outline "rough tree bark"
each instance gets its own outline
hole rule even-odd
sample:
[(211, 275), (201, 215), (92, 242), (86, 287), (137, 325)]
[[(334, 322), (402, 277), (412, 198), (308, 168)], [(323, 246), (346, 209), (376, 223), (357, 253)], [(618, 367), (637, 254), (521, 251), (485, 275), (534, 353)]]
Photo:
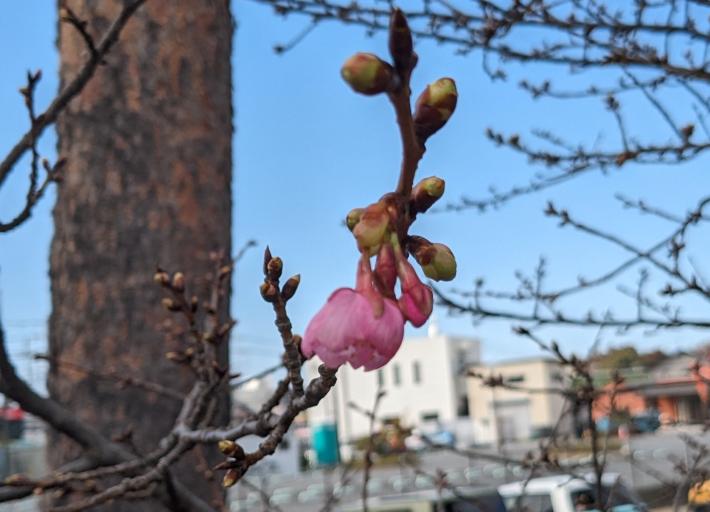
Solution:
[[(69, 160), (54, 212), (55, 232), (51, 250), (52, 315), (50, 321), (50, 352), (53, 357), (96, 368), (109, 367), (184, 391), (190, 375), (165, 359), (165, 352), (181, 348), (178, 340), (166, 340), (160, 323), (168, 316), (160, 309), (161, 290), (151, 282), (156, 265), (186, 272), (189, 286), (204, 287), (206, 273), (210, 270), (209, 251), (230, 251), (232, 106), (231, 101), (231, 69), (232, 23), (228, 0), (148, 1), (127, 25), (119, 43), (85, 91), (69, 107), (58, 124), (59, 153)], [(172, 426), (179, 403), (135, 388), (118, 390), (115, 385), (55, 366), (50, 369), (49, 386), (51, 395), (111, 437), (132, 431), (129, 441), (140, 454), (149, 450)], [(119, 11), (123, 0), (68, 0), (65, 4), (88, 23), (88, 31), (98, 37)], [(60, 23), (61, 81), (70, 80), (86, 57), (86, 44), (72, 27)], [(205, 481), (201, 457), (191, 456), (173, 471), (174, 476), (188, 482), (191, 489), (210, 501), (222, 499), (218, 483)], [(76, 446), (56, 437), (49, 453), (54, 466), (77, 456)], [(130, 502), (105, 507), (100, 510), (164, 510), (154, 502)], [(228, 400), (226, 391), (222, 416), (226, 417)], [(222, 355), (227, 363), (226, 346)]]

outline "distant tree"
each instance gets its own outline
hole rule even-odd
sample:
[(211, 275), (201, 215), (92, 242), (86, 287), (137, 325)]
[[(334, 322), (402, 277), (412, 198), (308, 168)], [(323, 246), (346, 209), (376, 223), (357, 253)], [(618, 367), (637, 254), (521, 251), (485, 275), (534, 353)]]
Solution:
[(595, 356), (591, 360), (594, 365), (600, 368), (609, 369), (613, 370), (618, 369), (630, 368), (638, 364), (641, 360), (640, 356), (635, 347), (629, 346), (628, 347), (612, 348), (604, 354)]

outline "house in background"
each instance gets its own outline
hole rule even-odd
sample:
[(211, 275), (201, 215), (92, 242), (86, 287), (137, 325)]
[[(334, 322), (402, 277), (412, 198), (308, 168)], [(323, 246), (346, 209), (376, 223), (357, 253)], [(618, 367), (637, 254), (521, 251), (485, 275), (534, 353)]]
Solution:
[[(562, 415), (565, 401), (562, 395), (552, 390), (569, 387), (569, 379), (565, 378), (567, 371), (555, 359), (540, 357), (507, 361), (488, 365), (471, 366), (471, 371), (484, 376), (502, 376), (504, 382), (512, 387), (517, 387), (539, 391), (530, 392), (499, 387), (490, 387), (485, 385), (482, 379), (472, 376), (468, 378), (468, 391), (469, 407), (474, 439), (477, 444), (501, 444), (508, 441), (529, 439), (546, 435), (553, 429)], [(565, 415), (557, 431), (562, 434), (572, 433), (573, 423), (570, 415)], [(548, 388), (551, 392), (538, 392)]]
[[(614, 393), (614, 410), (626, 413), (631, 417), (641, 415), (652, 411), (657, 413), (662, 424), (687, 423), (700, 423), (708, 419), (708, 377), (710, 373), (710, 364), (704, 349), (700, 349), (694, 353), (670, 355), (644, 367), (634, 367), (617, 370), (624, 379), (624, 385)], [(595, 402), (594, 413), (595, 422), (612, 414), (611, 395), (603, 395)], [(693, 368), (700, 362), (697, 372)], [(611, 391), (611, 383), (605, 387)]]
[[(365, 410), (372, 409), (377, 391), (380, 386), (386, 393), (379, 406), (378, 418), (384, 422), (397, 422), (405, 428), (416, 428), (426, 433), (444, 429), (454, 433), (459, 440), (466, 443), (470, 435), (470, 423), (468, 419), (468, 399), (465, 373), (469, 366), (478, 362), (480, 355), (480, 342), (475, 339), (443, 335), (438, 330), (436, 324), (431, 322), (426, 337), (405, 339), (398, 353), (387, 365), (378, 371), (366, 372), (354, 370), (348, 365), (342, 365), (337, 374), (338, 381), (334, 389), (321, 402), (318, 406), (308, 411), (308, 423), (312, 427), (329, 423), (337, 426), (338, 439), (343, 446), (369, 435), (370, 419), (347, 404), (352, 403)], [(306, 372), (310, 379), (317, 376), (318, 359), (314, 358), (306, 364)]]

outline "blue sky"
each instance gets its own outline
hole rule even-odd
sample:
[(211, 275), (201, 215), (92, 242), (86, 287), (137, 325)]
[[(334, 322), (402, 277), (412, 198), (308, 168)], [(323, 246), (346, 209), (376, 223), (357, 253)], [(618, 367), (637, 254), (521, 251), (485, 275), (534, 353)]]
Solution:
[[(269, 8), (247, 1), (234, 3), (238, 26), (234, 48), (235, 119), (234, 154), (234, 247), (256, 238), (261, 248), (247, 254), (236, 273), (232, 312), (239, 321), (233, 341), (235, 366), (246, 373), (277, 362), (278, 342), (269, 307), (259, 297), (261, 250), (266, 243), (285, 260), (285, 272), (302, 274), (302, 285), (289, 311), (299, 332), (334, 288), (353, 284), (357, 250), (341, 220), (350, 208), (371, 203), (396, 184), (400, 152), (393, 112), (385, 98), (356, 96), (339, 78), (340, 64), (355, 51), (368, 51), (387, 56), (384, 34), (367, 37), (363, 29), (325, 23), (286, 55), (276, 55), (271, 48), (297, 35), (307, 20), (275, 18)], [(605, 175), (594, 173), (551, 190), (518, 199), (496, 211), (431, 214), (418, 219), (413, 232), (450, 245), (459, 261), (459, 275), (451, 287), (467, 290), (477, 276), (485, 276), (487, 284), (503, 289), (515, 286), (515, 270), (530, 272), (542, 253), (550, 263), (550, 286), (572, 284), (578, 275), (593, 276), (623, 258), (623, 252), (569, 230), (561, 230), (541, 213), (547, 199), (569, 208), (576, 216), (644, 245), (655, 241), (670, 226), (622, 209), (613, 196), (617, 191), (683, 213), (710, 187), (710, 177), (701, 160), (681, 167), (631, 167)], [(535, 128), (552, 128), (575, 142), (616, 144), (617, 131), (611, 117), (598, 99), (572, 102), (534, 101), (514, 85), (523, 75), (536, 81), (549, 77), (570, 84), (562, 67), (510, 66), (513, 81), (492, 83), (482, 72), (480, 55), (457, 56), (452, 48), (424, 41), (416, 46), (421, 58), (412, 82), (415, 92), (442, 75), (457, 79), (460, 103), (448, 126), (430, 141), (418, 176), (438, 175), (447, 181), (447, 200), (454, 201), (460, 196), (483, 197), (492, 184), (500, 189), (529, 180), (536, 170), (517, 155), (493, 146), (483, 135), (487, 126), (524, 134)], [(0, 284), (3, 318), (15, 352), (27, 351), (27, 339), (36, 339), (30, 349), (39, 350), (49, 309), (48, 250), (52, 232), (51, 211), (55, 196), (51, 192), (35, 211), (32, 220), (16, 232), (0, 237)], [(0, 152), (5, 153), (28, 125), (18, 90), (27, 68), (41, 68), (45, 75), (38, 92), (38, 103), (45, 106), (57, 89), (58, 56), (55, 47), (55, 1), (32, 0), (7, 6), (0, 20), (0, 45), (3, 61), (0, 90)], [(435, 313), (444, 332), (482, 338), (484, 358), (491, 360), (537, 353), (535, 347), (511, 334), (508, 322), (488, 322), (476, 326), (467, 318), (452, 318), (442, 311)], [(622, 338), (610, 332), (603, 337), (607, 345), (633, 341), (644, 349), (688, 347), (706, 338), (704, 333), (689, 330), (651, 335), (638, 330)], [(663, 140), (670, 137), (659, 115), (640, 99), (631, 99), (625, 108), (635, 133)], [(634, 311), (634, 304), (611, 287), (570, 300), (570, 311), (614, 309), (618, 313)], [(21, 166), (0, 195), (0, 215), (5, 220), (16, 210), (24, 193), (26, 171)], [(583, 353), (597, 332), (554, 328), (545, 331), (567, 348)], [(689, 108), (672, 91), (668, 97), (682, 122), (691, 120)], [(44, 136), (41, 147), (44, 155), (53, 157), (54, 133)], [(696, 236), (700, 268), (708, 247), (707, 236)], [(607, 84), (614, 76), (599, 72), (594, 77)], [(703, 312), (701, 304), (686, 303), (689, 312)], [(632, 286), (637, 274), (633, 271), (621, 282)]]

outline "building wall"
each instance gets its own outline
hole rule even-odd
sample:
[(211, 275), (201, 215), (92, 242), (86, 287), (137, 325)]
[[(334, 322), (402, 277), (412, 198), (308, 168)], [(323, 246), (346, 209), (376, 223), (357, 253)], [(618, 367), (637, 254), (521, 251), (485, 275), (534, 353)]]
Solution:
[(644, 413), (649, 407), (646, 398), (640, 393), (636, 391), (625, 391), (622, 389), (618, 390), (613, 396), (613, 405), (612, 402), (612, 396), (614, 384), (611, 383), (603, 388), (609, 393), (598, 396), (595, 400), (593, 406), (593, 419), (596, 421), (610, 415), (613, 406), (616, 411), (626, 411), (632, 416)]
[[(518, 391), (499, 387), (493, 388), (485, 386), (479, 378), (468, 377), (468, 397), (475, 442), (481, 443), (492, 443), (498, 441), (499, 436), (505, 440), (529, 438), (536, 430), (553, 427), (562, 414), (564, 406), (564, 398), (555, 392), (547, 393)], [(471, 369), (483, 375), (502, 375), (506, 383), (528, 389), (564, 388), (565, 384), (562, 380), (566, 372), (554, 361), (538, 358), (483, 366), (476, 366)], [(571, 419), (565, 419), (562, 428), (568, 432), (571, 427)]]
[[(399, 419), (404, 427), (434, 428), (436, 417), (443, 427), (452, 428), (457, 419), (457, 411), (467, 392), (464, 380), (457, 375), (458, 371), (479, 360), (480, 348), (478, 340), (446, 336), (433, 331), (427, 337), (405, 339), (397, 355), (381, 370), (370, 372), (352, 369), (348, 364), (339, 369), (337, 386), (319, 405), (308, 412), (309, 424), (337, 421), (340, 441), (346, 443), (367, 435), (369, 431), (369, 418), (347, 406), (349, 401), (366, 410), (372, 409), (380, 378), (386, 394), (380, 402), (378, 417), (382, 419)], [(307, 371), (310, 376), (315, 376), (319, 361), (312, 360), (307, 363)], [(426, 422), (425, 417), (433, 418)]]

